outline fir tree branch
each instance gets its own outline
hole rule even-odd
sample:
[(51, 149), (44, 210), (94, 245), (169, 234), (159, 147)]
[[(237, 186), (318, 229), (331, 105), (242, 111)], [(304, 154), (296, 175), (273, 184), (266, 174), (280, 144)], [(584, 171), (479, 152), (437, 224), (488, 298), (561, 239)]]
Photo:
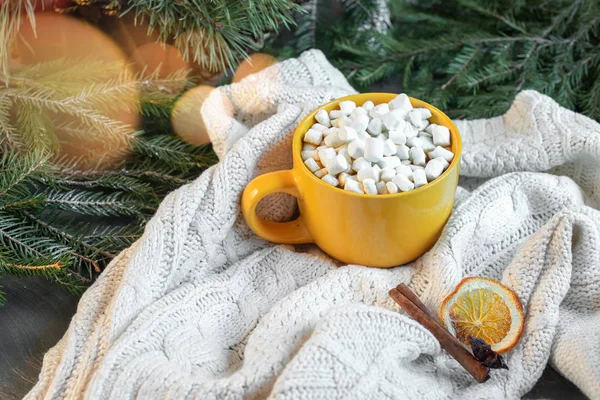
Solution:
[[(67, 243), (76, 243), (91, 251), (109, 259), (116, 257), (116, 254), (110, 253), (90, 244), (85, 241), (75, 237), (67, 232), (41, 220), (29, 212), (23, 210), (22, 214), (32, 221), (39, 225), (44, 229), (64, 239), (66, 239)], [(95, 269), (100, 269), (98, 265), (95, 261), (87, 259), (94, 262), (91, 263), (94, 265)], [(83, 257), (78, 255), (76, 256)]]
[(496, 11), (483, 7), (476, 2), (469, 2), (463, 1), (462, 4), (467, 6), (472, 9), (484, 15), (490, 16), (500, 21), (505, 24), (509, 27), (525, 35), (529, 35), (529, 32), (510, 18), (506, 16), (498, 14)]
[(586, 24), (580, 27), (576, 34), (568, 40), (569, 47), (570, 46), (572, 46), (583, 38), (584, 38), (588, 35), (591, 30), (595, 28), (598, 23), (600, 23), (600, 15), (598, 15), (589, 22)]
[(12, 105), (11, 99), (0, 92), (0, 142), (2, 143), (6, 142), (7, 147), (13, 147), (15, 142), (13, 138), (14, 129), (8, 122), (10, 118), (10, 109)]
[(465, 70), (474, 58), (478, 53), (479, 51), (479, 47), (475, 47), (475, 49), (469, 57), (465, 60), (457, 71), (441, 86), (441, 90), (444, 90)]
[(1, 227), (0, 228), (0, 235), (14, 245), (23, 249), (28, 253), (35, 255), (41, 258), (45, 256), (39, 251), (13, 235), (9, 232)]
[(107, 194), (99, 192), (81, 190), (64, 192), (52, 190), (46, 193), (45, 203), (46, 207), (55, 208), (80, 214), (100, 216), (131, 216), (143, 219), (142, 212), (144, 208), (133, 198), (120, 192), (115, 192)]
[(24, 263), (22, 260), (27, 259), (41, 260), (42, 259), (54, 262), (70, 252), (70, 248), (60, 243), (56, 242), (53, 238), (38, 230), (36, 226), (31, 224), (23, 215), (16, 213), (9, 213), (5, 211), (0, 211), (0, 251), (3, 249), (12, 253), (14, 259), (19, 260), (17, 263)]
[(70, 269), (69, 268), (70, 264), (62, 260), (54, 261), (49, 261), (43, 258), (35, 260), (25, 259), (18, 263), (7, 261), (7, 257), (4, 255), (0, 257), (0, 274), (8, 274), (18, 276), (41, 276), (54, 281), (66, 287), (75, 294), (79, 294), (85, 286), (91, 282), (89, 279)]
[(146, 177), (174, 183), (174, 184), (181, 185), (191, 182), (187, 179), (183, 179), (173, 175), (165, 174), (153, 171), (132, 169), (122, 169), (114, 171), (92, 170), (76, 170), (68, 168), (58, 168), (56, 171), (61, 174), (67, 176), (93, 177), (118, 176), (126, 176), (136, 178), (142, 178)]
[(14, 90), (6, 93), (13, 99), (20, 101), (25, 104), (55, 112), (60, 112), (78, 117), (84, 123), (93, 128), (100, 134), (106, 135), (108, 138), (120, 140), (125, 142), (133, 132), (132, 128), (118, 121), (109, 118), (101, 114), (94, 110), (79, 107), (69, 99), (58, 99), (54, 98), (54, 92), (46, 89), (42, 89), (38, 88), (34, 90), (28, 88), (24, 90)]
[(8, 67), (9, 58), (13, 41), (17, 35), (23, 21), (23, 17), (26, 16), (34, 31), (36, 26), (34, 17), (36, 1), (32, 0), (7, 0), (0, 3), (0, 77), (7, 84), (10, 73)]
[(130, 0), (128, 9), (123, 13), (134, 12), (136, 21), (141, 22), (148, 21), (151, 31), (158, 31), (160, 40), (165, 42), (175, 37), (174, 42), (185, 59), (197, 61), (204, 70), (211, 71), (222, 71), (228, 68), (232, 69), (239, 59), (247, 56), (248, 50), (257, 50), (260, 46), (260, 38), (267, 32), (277, 30), (280, 25), (289, 26), (294, 23), (292, 16), (293, 12), (301, 12), (302, 8), (290, 0), (248, 1), (226, 0), (215, 2), (193, 1)]
[(52, 264), (44, 265), (27, 265), (7, 264), (8, 269), (9, 268), (14, 268), (22, 270), (36, 271), (43, 270), (50, 270), (48, 269), (61, 270), (62, 268), (62, 264), (59, 260), (58, 262)]
[(11, 190), (21, 184), (27, 182), (31, 179), (35, 172), (39, 170), (46, 162), (48, 158), (41, 158), (31, 164), (31, 159), (16, 160), (16, 155), (12, 156), (8, 153), (4, 153), (0, 161), (0, 165), (4, 166), (5, 165), (12, 166), (13, 175), (2, 174), (0, 178), (0, 196), (3, 196)]
[(45, 198), (41, 195), (37, 195), (30, 198), (27, 198), (21, 201), (12, 202), (8, 202), (4, 204), (0, 205), (0, 210), (5, 211), (16, 211), (26, 209), (30, 209), (37, 208), (43, 205)]
[(383, 63), (398, 61), (405, 58), (448, 49), (457, 48), (468, 45), (477, 45), (493, 43), (528, 42), (541, 43), (551, 45), (555, 45), (567, 42), (567, 39), (559, 42), (554, 42), (539, 36), (520, 36), (518, 37), (496, 37), (477, 39), (460, 40), (453, 42), (440, 45), (436, 45), (417, 49), (410, 51), (394, 53), (384, 58), (373, 58), (373, 60), (349, 65), (346, 68), (355, 69), (363, 68), (366, 66), (370, 66), (375, 65), (379, 66)]

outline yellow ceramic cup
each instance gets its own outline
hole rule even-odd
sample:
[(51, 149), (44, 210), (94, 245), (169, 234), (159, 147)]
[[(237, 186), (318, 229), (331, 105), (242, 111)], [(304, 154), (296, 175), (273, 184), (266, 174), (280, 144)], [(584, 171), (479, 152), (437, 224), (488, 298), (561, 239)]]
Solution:
[[(358, 194), (331, 186), (315, 176), (307, 168), (300, 157), (305, 132), (313, 125), (316, 112), (322, 109), (329, 111), (337, 107), (338, 103), (349, 99), (360, 105), (369, 100), (377, 104), (391, 101), (397, 94), (379, 93), (364, 93), (341, 98), (321, 106), (308, 115), (297, 127), (293, 140), (293, 169), (263, 174), (250, 182), (244, 191), (241, 204), (244, 217), (251, 229), (259, 236), (269, 241), (289, 244), (315, 243), (327, 254), (345, 263), (377, 267), (391, 267), (407, 263), (419, 257), (432, 247), (439, 237), (452, 209), (458, 180), (461, 149), (461, 139), (455, 125), (443, 112), (425, 102), (412, 98), (411, 102), (414, 107), (428, 108), (432, 114), (430, 122), (448, 127), (451, 133), (452, 147), (455, 156), (447, 170), (433, 182), (408, 192), (394, 194), (376, 195)], [(297, 197), (300, 214), (298, 218), (290, 222), (278, 223), (260, 219), (256, 214), (256, 207), (261, 199), (275, 192), (284, 192)]]

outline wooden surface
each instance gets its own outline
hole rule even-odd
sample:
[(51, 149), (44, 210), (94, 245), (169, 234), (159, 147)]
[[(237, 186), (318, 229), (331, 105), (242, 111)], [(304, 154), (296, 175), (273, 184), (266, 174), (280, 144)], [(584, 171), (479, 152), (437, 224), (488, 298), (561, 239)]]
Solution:
[[(2, 277), (0, 282), (7, 294), (8, 304), (0, 309), (0, 400), (21, 399), (36, 382), (41, 366), (44, 353), (50, 348), (63, 336), (76, 309), (77, 299), (40, 278), (24, 278)], [(539, 382), (524, 398), (531, 399), (568, 399), (573, 400), (586, 399), (577, 388), (552, 369), (548, 367)]]
[(1, 277), (0, 282), (7, 295), (7, 303), (4, 307), (0, 307), (0, 400), (21, 399), (36, 382), (41, 368), (43, 355), (50, 348), (62, 337), (66, 330), (72, 316), (75, 312), (78, 299), (57, 287), (40, 278), (34, 277), (27, 278)]

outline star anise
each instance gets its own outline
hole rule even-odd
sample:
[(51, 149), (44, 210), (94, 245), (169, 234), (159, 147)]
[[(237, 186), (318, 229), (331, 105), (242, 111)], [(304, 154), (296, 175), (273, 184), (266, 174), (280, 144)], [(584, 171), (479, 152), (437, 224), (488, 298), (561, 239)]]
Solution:
[(507, 365), (501, 356), (496, 352), (492, 350), (490, 345), (482, 339), (472, 336), (470, 336), (471, 345), (473, 354), (479, 361), (489, 368), (496, 369), (508, 369)]

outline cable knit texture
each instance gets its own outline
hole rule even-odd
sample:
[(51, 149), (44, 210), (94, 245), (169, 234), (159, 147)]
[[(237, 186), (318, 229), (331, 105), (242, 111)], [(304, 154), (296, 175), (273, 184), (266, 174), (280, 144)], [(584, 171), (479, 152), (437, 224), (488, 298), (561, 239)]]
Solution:
[[(84, 296), (64, 338), (45, 355), (42, 373), (27, 399), (342, 399), (517, 399), (532, 388), (548, 362), (592, 398), (600, 399), (600, 211), (600, 127), (595, 121), (562, 108), (551, 99), (533, 91), (521, 92), (506, 115), (484, 120), (456, 121), (464, 142), (461, 175), (455, 208), (439, 241), (428, 253), (408, 266), (380, 269), (340, 265), (311, 245), (292, 247), (264, 242), (251, 232), (240, 215), (239, 200), (245, 185), (258, 174), (291, 167), (291, 135), (301, 118), (321, 103), (355, 92), (319, 51), (309, 51), (297, 59), (286, 60), (235, 84), (214, 90), (201, 111), (220, 161), (191, 183), (168, 195), (142, 237), (117, 257)], [(389, 289), (402, 282), (409, 284), (429, 307), (435, 309), (464, 276), (482, 276), (500, 280), (517, 293), (527, 312), (524, 337), (506, 359), (511, 370), (494, 370), (488, 383), (478, 384), (444, 351), (430, 333), (400, 311), (387, 294)], [(293, 217), (295, 201), (287, 195), (271, 195), (261, 203), (260, 214), (279, 222)]]

